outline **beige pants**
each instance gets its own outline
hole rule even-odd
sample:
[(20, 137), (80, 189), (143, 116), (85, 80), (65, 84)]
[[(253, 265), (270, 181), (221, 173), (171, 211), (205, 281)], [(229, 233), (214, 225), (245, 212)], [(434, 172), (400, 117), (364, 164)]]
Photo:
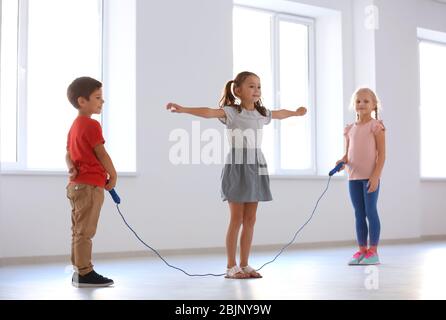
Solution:
[(69, 184), (67, 187), (67, 196), (70, 201), (72, 209), (71, 213), (72, 227), (72, 239), (71, 262), (75, 269), (80, 275), (84, 275), (93, 270), (92, 257), (92, 239), (96, 232), (100, 211), (104, 201), (104, 189), (100, 187), (84, 184)]

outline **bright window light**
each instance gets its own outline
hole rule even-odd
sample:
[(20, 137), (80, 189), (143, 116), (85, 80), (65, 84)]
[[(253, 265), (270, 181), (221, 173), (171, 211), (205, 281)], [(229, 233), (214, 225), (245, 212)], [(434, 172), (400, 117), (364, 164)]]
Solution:
[[(234, 77), (239, 73), (243, 71), (250, 71), (255, 73), (260, 77), (262, 90), (262, 101), (265, 106), (270, 109), (275, 109), (275, 103), (273, 89), (272, 54), (271, 33), (272, 14), (266, 12), (247, 9), (240, 7), (235, 7), (233, 11), (233, 63)], [(271, 123), (263, 128), (262, 149), (268, 163), (270, 173), (274, 173), (274, 127)]]
[[(301, 105), (308, 106), (309, 85), (308, 36), (309, 32), (307, 26), (293, 22), (283, 21), (279, 21), (280, 67), (280, 106), (287, 109), (294, 109)], [(295, 170), (304, 169), (309, 170), (312, 168), (311, 145), (311, 130), (310, 113), (304, 117), (294, 117), (280, 123), (281, 150), (280, 151), (281, 168), (285, 170)]]
[(421, 177), (430, 178), (446, 178), (446, 150), (443, 146), (446, 138), (446, 131), (443, 120), (446, 118), (446, 105), (444, 97), (444, 86), (446, 82), (446, 44), (431, 42), (422, 40), (419, 45), (420, 59), (420, 99), (421, 103), (420, 108), (421, 134)]
[[(235, 5), (233, 13), (233, 32), (234, 76), (242, 71), (251, 71), (257, 74), (261, 79), (263, 103), (268, 109), (274, 109), (281, 108), (294, 110), (301, 106), (309, 106), (310, 96), (310, 52), (309, 47), (311, 22), (294, 16), (283, 15), (272, 12), (253, 9)], [(313, 174), (315, 166), (312, 146), (314, 139), (311, 116), (291, 118), (264, 127), (262, 148), (269, 165), (269, 173), (274, 174)]]
[(76, 78), (83, 76), (90, 76), (103, 82), (105, 103), (103, 113), (92, 117), (101, 122), (107, 150), (110, 154), (118, 172), (136, 172), (136, 103), (135, 96), (136, 66), (136, 29), (135, 25), (136, 5), (135, 0), (40, 0), (36, 1), (22, 0), (1, 1), (1, 19), (0, 120), (0, 158), (2, 171), (66, 171), (65, 156), (68, 130), (79, 112), (69, 103), (66, 94), (67, 86)]
[[(29, 169), (65, 169), (64, 155), (66, 148), (66, 134), (78, 111), (68, 103), (66, 95), (67, 86), (77, 77), (86, 75), (101, 80), (102, 50), (101, 0), (41, 0), (37, 1), (29, 1), (28, 17), (28, 34), (27, 129), (27, 165)], [(49, 16), (49, 12), (58, 12)]]
[(18, 1), (11, 0), (1, 2), (1, 42), (0, 46), (1, 50), (0, 54), (1, 60), (0, 68), (1, 72), (0, 77), (0, 159), (1, 163), (15, 163), (17, 160), (17, 135), (16, 131), (17, 117), (17, 62), (18, 56), (17, 51), (18, 43), (17, 39), (18, 27)]

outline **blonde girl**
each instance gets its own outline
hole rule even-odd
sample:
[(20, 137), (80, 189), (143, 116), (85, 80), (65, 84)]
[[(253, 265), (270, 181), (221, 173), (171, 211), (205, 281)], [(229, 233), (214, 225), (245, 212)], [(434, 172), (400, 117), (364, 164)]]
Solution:
[[(352, 95), (352, 103), (356, 111), (357, 119), (355, 123), (347, 125), (344, 131), (346, 152), (342, 159), (337, 162), (345, 162), (349, 178), (349, 190), (351, 200), (355, 213), (357, 242), (359, 249), (351, 258), (349, 265), (366, 265), (379, 264), (378, 247), (381, 227), (377, 207), (381, 176), (385, 160), (385, 128), (382, 121), (378, 119), (378, 109), (379, 101), (376, 94), (370, 88), (360, 88)], [(369, 236), (369, 244), (367, 241)]]

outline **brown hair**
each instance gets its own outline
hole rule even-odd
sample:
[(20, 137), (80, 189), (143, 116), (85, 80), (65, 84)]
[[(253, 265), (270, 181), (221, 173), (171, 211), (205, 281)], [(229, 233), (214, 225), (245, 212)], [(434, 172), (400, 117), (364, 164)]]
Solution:
[(102, 88), (102, 83), (95, 79), (88, 77), (81, 77), (76, 79), (68, 86), (67, 91), (67, 95), (68, 99), (73, 106), (77, 109), (79, 108), (78, 100), (79, 96), (84, 98), (88, 101), (91, 94), (96, 90)]
[[(365, 87), (360, 87), (362, 88), (358, 88), (353, 94), (351, 98), (351, 107), (354, 108), (356, 103), (356, 99), (358, 94), (360, 91), (364, 91), (368, 92), (371, 96), (375, 105), (374, 114), (375, 112), (375, 119), (378, 120), (379, 118), (379, 113), (378, 113), (381, 108), (381, 103), (377, 95), (374, 91), (369, 88)], [(359, 117), (359, 115), (357, 115), (357, 120)]]
[[(241, 105), (236, 103), (237, 98), (231, 89), (233, 84), (234, 89), (240, 87), (243, 83), (248, 77), (253, 76), (259, 78), (254, 72), (245, 71), (240, 73), (236, 76), (234, 80), (228, 81), (224, 88), (223, 95), (221, 99), (219, 104), (221, 108), (225, 106), (231, 106), (237, 109), (239, 113), (242, 111)], [(267, 112), (266, 108), (262, 104), (261, 98), (254, 105), (256, 110), (263, 116), (267, 117)]]

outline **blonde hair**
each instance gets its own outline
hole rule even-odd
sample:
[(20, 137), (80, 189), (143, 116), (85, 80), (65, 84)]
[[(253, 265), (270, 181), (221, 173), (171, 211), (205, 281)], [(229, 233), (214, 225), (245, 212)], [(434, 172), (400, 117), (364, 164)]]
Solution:
[[(379, 111), (381, 111), (381, 103), (379, 98), (375, 92), (371, 89), (367, 87), (359, 87), (353, 94), (351, 98), (350, 104), (350, 108), (355, 109), (356, 101), (357, 96), (360, 91), (364, 91), (368, 92), (371, 96), (375, 105), (374, 111), (375, 115), (375, 119), (378, 120), (379, 118)], [(357, 118), (359, 118), (359, 115), (357, 115)]]

